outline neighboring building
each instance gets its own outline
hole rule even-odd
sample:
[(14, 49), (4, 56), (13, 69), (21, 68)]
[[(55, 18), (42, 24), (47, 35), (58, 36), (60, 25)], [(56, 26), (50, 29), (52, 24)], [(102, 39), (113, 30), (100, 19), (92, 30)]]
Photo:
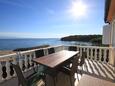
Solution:
[[(115, 0), (106, 0), (105, 3), (105, 15), (104, 20), (106, 24), (107, 22), (107, 25), (104, 25), (104, 29), (106, 29), (106, 31), (104, 30), (103, 32), (107, 32), (107, 34), (103, 34), (104, 37), (102, 38), (104, 39), (103, 42), (104, 44), (108, 44), (107, 43), (111, 46), (109, 47), (115, 47)], [(112, 59), (111, 57), (111, 63), (115, 65), (115, 48), (114, 50), (112, 50), (111, 55)], [(108, 33), (107, 31), (108, 28)], [(108, 38), (110, 39), (109, 41)], [(108, 40), (108, 42), (106, 41)]]
[[(107, 36), (111, 39), (110, 40), (106, 39), (111, 42), (107, 42), (109, 43), (111, 47), (115, 47), (115, 0), (106, 0), (105, 3), (105, 18), (104, 19), (105, 23), (109, 23), (108, 24), (108, 26), (106, 25), (105, 27), (104, 25), (104, 28), (108, 27), (109, 26), (111, 28), (108, 28), (110, 32), (110, 37), (109, 35)], [(106, 33), (106, 35), (107, 35), (107, 34)]]

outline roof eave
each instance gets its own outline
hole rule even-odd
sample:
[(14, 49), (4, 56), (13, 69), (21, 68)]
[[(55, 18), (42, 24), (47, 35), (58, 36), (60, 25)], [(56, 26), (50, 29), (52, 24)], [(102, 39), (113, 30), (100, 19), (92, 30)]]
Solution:
[(109, 11), (111, 0), (106, 0), (105, 3), (105, 10), (104, 19), (105, 23), (109, 23), (109, 21), (107, 19)]

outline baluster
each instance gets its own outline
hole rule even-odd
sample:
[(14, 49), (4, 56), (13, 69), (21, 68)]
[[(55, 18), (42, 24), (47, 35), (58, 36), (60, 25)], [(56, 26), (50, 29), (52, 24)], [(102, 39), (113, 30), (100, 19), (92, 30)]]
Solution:
[(91, 49), (90, 54), (90, 59), (93, 60), (93, 48), (89, 48)]
[(97, 48), (95, 48), (95, 51), (94, 60), (97, 61)]
[(14, 76), (14, 71), (13, 67), (11, 63), (13, 63), (13, 61), (10, 61), (10, 76), (14, 77), (12, 76)]
[(91, 48), (89, 48), (89, 59), (91, 59)]
[(102, 53), (102, 49), (100, 47), (99, 52), (99, 60), (101, 63)]
[(107, 62), (109, 62), (109, 58), (111, 57), (111, 49), (110, 47), (107, 51), (106, 63)]
[(104, 59), (104, 49), (102, 49), (101, 53), (102, 51), (102, 55), (101, 60), (103, 63)]
[[(87, 52), (86, 50), (88, 49), (84, 48), (84, 52), (88, 53)], [(87, 54), (86, 57), (84, 58), (87, 58)]]
[(0, 61), (0, 82), (2, 82), (3, 81), (2, 76), (2, 66)]
[(97, 50), (97, 61), (99, 61), (99, 56), (100, 58), (99, 54), (100, 56), (100, 51), (98, 47)]
[(89, 60), (89, 48), (87, 48), (87, 57)]
[[(34, 51), (31, 55), (32, 59), (34, 58)], [(32, 65), (30, 66), (34, 67), (34, 62), (31, 60)]]
[(30, 66), (30, 62), (29, 55), (27, 55), (27, 67), (29, 70)]
[(83, 52), (87, 51), (85, 50), (87, 49), (83, 48)]
[(22, 61), (22, 69), (24, 72), (26, 68), (25, 63), (25, 58), (24, 54), (21, 55)]
[(32, 69), (32, 52), (29, 56), (29, 57), (30, 69)]
[(26, 70), (25, 61), (25, 55), (24, 54), (20, 54), (22, 67), (22, 71), (25, 71)]
[(104, 61), (106, 64), (107, 53), (107, 49), (104, 49), (104, 55), (103, 59), (104, 57)]
[(6, 61), (6, 69), (7, 77), (5, 78), (10, 79), (11, 78), (10, 73), (10, 62), (8, 61)]
[(48, 49), (44, 49), (43, 52), (44, 50), (44, 55), (48, 55)]
[(82, 50), (81, 57), (83, 55), (84, 49), (82, 46)]
[(80, 59), (82, 55), (82, 48), (80, 46)]
[(25, 57), (24, 61), (25, 59), (25, 71), (29, 70), (28, 69), (27, 66), (28, 68), (27, 56), (25, 53), (24, 57)]
[(22, 60), (22, 56), (20, 52), (19, 52), (18, 56), (19, 54), (19, 65), (22, 71), (23, 65)]
[(6, 70), (7, 72), (6, 67), (6, 62), (4, 61), (1, 62), (2, 68), (2, 74), (3, 80), (6, 80), (7, 76), (7, 74)]
[[(35, 51), (33, 54), (33, 59), (36, 58)], [(34, 62), (34, 67), (36, 67), (36, 63), (34, 61), (33, 64)]]
[[(17, 60), (17, 55), (13, 58), (16, 58), (16, 59), (14, 59), (12, 63), (15, 64), (17, 64)], [(14, 75), (12, 76), (16, 76), (17, 75), (14, 69)]]

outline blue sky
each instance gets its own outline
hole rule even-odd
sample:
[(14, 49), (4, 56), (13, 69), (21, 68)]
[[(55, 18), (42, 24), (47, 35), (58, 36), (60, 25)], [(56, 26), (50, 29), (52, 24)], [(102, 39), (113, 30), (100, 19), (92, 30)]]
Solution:
[[(0, 37), (16, 37), (21, 38), (19, 37), (30, 38), (54, 38), (66, 36), (71, 35), (75, 35), (94, 34), (102, 34), (102, 28), (104, 24), (104, 0), (0, 0)], [(79, 10), (81, 11), (83, 6), (81, 7), (77, 7), (73, 13), (71, 12), (73, 8), (72, 7), (73, 3), (77, 2), (80, 1), (81, 1), (85, 7), (84, 6), (85, 10), (82, 14), (78, 15), (75, 14), (78, 14)]]

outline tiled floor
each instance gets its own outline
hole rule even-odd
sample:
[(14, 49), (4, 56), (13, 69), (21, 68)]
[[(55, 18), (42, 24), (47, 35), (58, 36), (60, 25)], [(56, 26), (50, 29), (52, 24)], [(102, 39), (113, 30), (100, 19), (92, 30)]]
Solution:
[(99, 78), (107, 80), (114, 81), (115, 79), (115, 68), (111, 65), (107, 63), (104, 63), (96, 61), (86, 59), (85, 62), (84, 66), (83, 67), (83, 73), (85, 73)]
[[(94, 61), (86, 59), (85, 62), (84, 66), (83, 67), (83, 71), (82, 68), (79, 67), (78, 70), (79, 68), (78, 72), (78, 75), (79, 79), (79, 81), (82, 76), (80, 71), (81, 69), (83, 74), (84, 73), (98, 78), (110, 81), (113, 81), (111, 82), (115, 81), (115, 68), (111, 65), (96, 61)], [(75, 78), (76, 78), (75, 82), (75, 86), (77, 86), (78, 82), (77, 74), (75, 74)], [(43, 85), (39, 85), (37, 86), (41, 86)]]

